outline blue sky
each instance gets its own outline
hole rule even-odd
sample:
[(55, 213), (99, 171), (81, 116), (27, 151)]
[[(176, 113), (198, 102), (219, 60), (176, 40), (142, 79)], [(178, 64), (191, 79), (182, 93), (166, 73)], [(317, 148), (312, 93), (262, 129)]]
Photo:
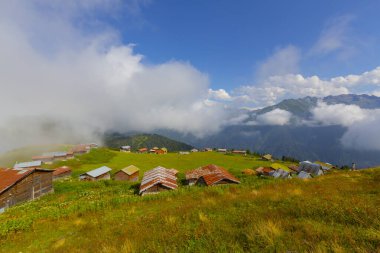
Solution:
[[(292, 45), (298, 48), (303, 54), (299, 62), (299, 72), (307, 76), (314, 75), (327, 78), (339, 75), (358, 74), (376, 67), (380, 56), (379, 40), (380, 36), (380, 16), (378, 12), (380, 5), (380, 1), (223, 1), (157, 1), (153, 0), (141, 6), (140, 12), (135, 16), (131, 18), (129, 13), (110, 20), (110, 25), (116, 28), (120, 32), (125, 43), (136, 43), (135, 51), (144, 55), (146, 63), (158, 63), (173, 59), (189, 62), (201, 71), (209, 74), (212, 87), (230, 90), (238, 86), (255, 82), (257, 67), (277, 50)], [(344, 26), (345, 31), (342, 35), (348, 44), (354, 47), (349, 56), (341, 58), (334, 49), (329, 53), (310, 56), (307, 52), (311, 49), (325, 30), (341, 17), (349, 17), (350, 21)]]
[[(289, 98), (316, 97), (354, 93), (363, 93), (380, 96), (380, 28), (379, 1), (256, 1), (114, 0), (18, 0), (14, 1), (0, 1), (0, 35), (0, 78), (0, 138), (6, 145), (5, 149), (40, 142), (66, 143), (72, 140), (85, 142), (94, 138), (93, 134), (109, 130), (122, 132), (135, 131), (149, 132), (159, 129), (175, 130), (181, 133), (191, 133), (199, 137), (215, 133), (227, 125), (240, 123), (248, 116), (240, 113), (242, 108), (251, 110), (275, 104)], [(319, 120), (330, 124), (337, 119), (345, 126), (361, 120), (376, 125), (371, 117), (380, 113), (349, 107), (330, 108), (322, 106)], [(263, 120), (269, 124), (287, 124), (291, 115), (285, 111), (275, 111)], [(55, 122), (58, 127), (52, 135), (61, 139), (52, 139), (46, 136), (46, 126), (42, 122)]]

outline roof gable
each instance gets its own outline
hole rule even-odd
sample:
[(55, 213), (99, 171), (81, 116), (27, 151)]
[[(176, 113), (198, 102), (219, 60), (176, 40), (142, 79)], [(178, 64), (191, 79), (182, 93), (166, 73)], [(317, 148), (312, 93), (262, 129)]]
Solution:
[(159, 184), (170, 189), (174, 189), (178, 188), (177, 181), (176, 183), (177, 178), (173, 173), (172, 171), (160, 166), (149, 171), (145, 172), (140, 186), (140, 194), (152, 187)]
[(120, 170), (121, 171), (125, 173), (130, 176), (131, 175), (132, 175), (139, 171), (139, 168), (133, 165), (129, 165), (131, 166), (128, 166)]
[(99, 176), (107, 173), (111, 171), (112, 169), (106, 166), (102, 166), (102, 167), (96, 169), (85, 173), (81, 175), (88, 175), (95, 178)]

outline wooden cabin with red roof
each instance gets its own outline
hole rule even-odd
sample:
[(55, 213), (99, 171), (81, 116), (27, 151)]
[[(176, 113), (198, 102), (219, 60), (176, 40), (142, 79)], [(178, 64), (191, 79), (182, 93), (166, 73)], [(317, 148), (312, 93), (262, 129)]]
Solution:
[(148, 148), (140, 148), (139, 150), (138, 148), (138, 153), (147, 153), (148, 152)]
[(176, 175), (175, 174), (175, 170), (171, 169), (167, 169), (163, 167), (157, 167), (149, 171), (145, 172), (140, 186), (140, 192), (139, 190), (140, 195), (151, 194), (155, 194), (161, 192), (161, 191), (174, 190), (178, 188), (177, 179)]
[(52, 181), (52, 177), (53, 171), (44, 169), (4, 169), (0, 168), (0, 212), (4, 211), (7, 208), (17, 204), (27, 201), (35, 199), (48, 193), (53, 191)]
[(208, 186), (220, 184), (239, 184), (240, 182), (237, 178), (228, 172), (225, 168), (212, 164), (206, 166), (198, 168), (194, 170), (186, 172), (186, 179), (188, 184), (191, 185), (195, 185), (193, 184)]
[(62, 166), (55, 169), (53, 173), (53, 180), (56, 180), (71, 177), (72, 171), (70, 167), (66, 166)]

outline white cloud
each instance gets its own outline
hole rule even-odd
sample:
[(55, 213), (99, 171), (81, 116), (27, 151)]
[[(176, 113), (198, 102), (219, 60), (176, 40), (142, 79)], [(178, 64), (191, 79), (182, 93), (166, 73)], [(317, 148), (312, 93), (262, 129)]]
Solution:
[(85, 32), (73, 24), (72, 20), (88, 9), (92, 11), (102, 11), (104, 6), (109, 11), (114, 11), (113, 4), (121, 1), (67, 1), (62, 15), (55, 15), (62, 3), (61, 1), (48, 2), (35, 0), (6, 3), (0, 3), (0, 33), (8, 36), (0, 36), (0, 100), (2, 105), (0, 109), (0, 136), (2, 150), (34, 143), (49, 143), (81, 141), (85, 139), (95, 138), (97, 133), (109, 130), (126, 131), (149, 131), (162, 128), (175, 130), (200, 136), (218, 131), (228, 118), (222, 106), (218, 103), (207, 103), (209, 92), (209, 81), (207, 75), (200, 72), (188, 63), (176, 61), (171, 61), (155, 65), (146, 65), (142, 63), (143, 56), (133, 53), (133, 45), (122, 45), (116, 32), (100, 25), (97, 31)]
[(380, 112), (378, 109), (372, 116), (364, 120), (355, 124), (351, 125), (348, 129), (344, 134), (341, 140), (342, 144), (346, 147), (358, 150), (380, 150), (380, 133), (379, 129), (380, 121)]
[(294, 46), (291, 45), (286, 47), (278, 49), (274, 54), (261, 63), (257, 71), (256, 75), (259, 80), (262, 80), (268, 77), (276, 75), (282, 75), (298, 73), (299, 71), (299, 63), (301, 56), (300, 50)]
[(365, 72), (359, 75), (352, 75), (334, 77), (329, 79), (322, 79), (317, 76), (305, 77), (300, 74), (291, 74), (279, 76), (272, 76), (255, 85), (249, 85), (240, 87), (234, 90), (232, 93), (233, 100), (242, 104), (240, 105), (267, 106), (272, 105), (288, 98), (298, 98), (307, 96), (320, 97), (345, 94), (356, 93), (364, 88), (367, 90), (374, 90), (374, 91), (380, 87), (380, 67), (378, 67), (373, 70)]
[(380, 135), (379, 127), (380, 121), (380, 109), (363, 109), (355, 105), (350, 105), (340, 104), (328, 105), (324, 103), (319, 103), (317, 107), (312, 110), (313, 120), (318, 123), (325, 125), (340, 125), (348, 128), (341, 139), (343, 145), (348, 148), (360, 150), (380, 150), (380, 141), (379, 143)]
[(248, 122), (248, 125), (285, 125), (289, 123), (292, 116), (292, 113), (289, 112), (285, 110), (279, 109), (278, 108), (271, 111), (257, 116), (256, 120), (254, 121)]
[(209, 89), (208, 94), (210, 99), (221, 100), (228, 101), (232, 99), (230, 95), (226, 90), (222, 89), (215, 90), (211, 89)]
[(366, 119), (371, 115), (373, 110), (369, 110), (363, 109), (356, 105), (350, 105), (340, 104), (328, 105), (322, 102), (317, 105), (317, 107), (313, 108), (311, 111), (313, 115), (313, 120), (324, 125), (335, 125), (350, 126), (355, 123), (362, 121)]
[(344, 16), (339, 16), (331, 20), (327, 23), (315, 45), (314, 45), (310, 51), (310, 54), (315, 55), (328, 54), (334, 52), (339, 52), (341, 57), (351, 55), (354, 51), (353, 43), (353, 39), (349, 35), (350, 25), (354, 18), (352, 15), (342, 15)]

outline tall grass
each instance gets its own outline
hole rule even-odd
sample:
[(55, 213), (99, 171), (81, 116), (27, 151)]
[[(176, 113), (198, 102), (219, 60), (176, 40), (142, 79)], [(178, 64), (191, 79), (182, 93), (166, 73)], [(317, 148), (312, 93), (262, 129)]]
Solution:
[(0, 252), (7, 252), (250, 252), (379, 252), (380, 238), (380, 170), (350, 172), (342, 171), (311, 180), (284, 180), (264, 179), (253, 176), (240, 177), (243, 183), (239, 185), (229, 185), (205, 188), (195, 187), (182, 187), (177, 191), (171, 191), (149, 196), (139, 197), (134, 194), (134, 184), (119, 182), (58, 182), (55, 186), (55, 193), (29, 203), (11, 208), (0, 216)]

